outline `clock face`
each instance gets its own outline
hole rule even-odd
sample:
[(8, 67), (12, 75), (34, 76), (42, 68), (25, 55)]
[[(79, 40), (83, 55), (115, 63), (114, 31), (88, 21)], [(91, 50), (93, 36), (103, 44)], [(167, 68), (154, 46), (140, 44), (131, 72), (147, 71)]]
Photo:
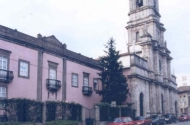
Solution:
[(21, 60), (20, 65), (20, 74), (19, 75), (21, 76), (28, 77), (28, 70), (29, 64), (26, 62), (22, 62)]

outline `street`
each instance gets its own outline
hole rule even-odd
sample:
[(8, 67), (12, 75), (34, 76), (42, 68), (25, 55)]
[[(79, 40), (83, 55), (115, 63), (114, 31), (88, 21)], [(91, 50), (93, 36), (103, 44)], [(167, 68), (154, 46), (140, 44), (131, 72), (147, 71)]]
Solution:
[(190, 125), (190, 121), (186, 122), (181, 122), (170, 124), (171, 125)]

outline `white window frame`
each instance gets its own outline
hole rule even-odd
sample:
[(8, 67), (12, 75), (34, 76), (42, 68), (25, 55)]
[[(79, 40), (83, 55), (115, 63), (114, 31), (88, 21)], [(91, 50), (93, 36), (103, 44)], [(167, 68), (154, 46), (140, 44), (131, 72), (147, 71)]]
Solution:
[[(55, 69), (50, 67), (49, 70), (49, 79), (53, 79), (56, 80), (57, 78), (57, 70)], [(55, 76), (52, 77), (51, 71), (55, 72), (54, 76), (55, 74)]]
[[(29, 79), (30, 75), (30, 62), (25, 60), (19, 59), (18, 73), (18, 77), (25, 78)], [(24, 64), (26, 64), (27, 68), (27, 69), (26, 73), (28, 74), (20, 74), (22, 73), (21, 69), (22, 71), (21, 66)]]
[[(0, 87), (0, 98), (6, 98), (7, 96), (7, 88), (5, 87)], [(3, 93), (3, 88), (5, 91)], [(1, 95), (5, 94), (4, 95), (4, 96)]]
[[(94, 78), (93, 81), (93, 89), (95, 90), (99, 90), (99, 82), (98, 78)], [(96, 81), (98, 82), (95, 82)]]
[[(7, 70), (8, 70), (8, 58), (4, 56), (1, 56), (0, 54), (0, 69)], [(4, 69), (4, 64), (3, 64), (5, 61), (5, 67)]]
[[(83, 86), (88, 86), (89, 88), (89, 73), (87, 73), (83, 72)], [(87, 85), (86, 83), (87, 80)]]
[[(0, 57), (7, 59), (6, 60), (6, 69), (4, 70), (9, 70), (9, 63), (11, 51), (5, 50), (0, 48)], [(3, 69), (1, 66), (0, 69)]]
[[(71, 81), (72, 87), (78, 87), (78, 74), (74, 73), (72, 73)], [(76, 75), (76, 79), (74, 78)]]

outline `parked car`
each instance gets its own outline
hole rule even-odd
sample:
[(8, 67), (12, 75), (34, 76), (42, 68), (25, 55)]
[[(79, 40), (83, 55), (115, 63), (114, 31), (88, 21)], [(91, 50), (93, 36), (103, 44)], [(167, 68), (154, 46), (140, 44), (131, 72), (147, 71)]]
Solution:
[(163, 115), (152, 115), (151, 117), (152, 121), (152, 125), (163, 125), (164, 124), (165, 125), (166, 124), (165, 117), (164, 119)]
[(110, 125), (136, 125), (136, 123), (129, 117), (119, 117), (120, 118), (116, 118), (114, 121), (114, 122), (107, 124)]
[(142, 116), (135, 118), (135, 121), (134, 122), (138, 125), (152, 125), (152, 120), (149, 118), (145, 118)]
[(187, 114), (181, 114), (181, 116), (177, 119), (181, 122), (186, 121), (189, 121), (190, 120), (190, 116)]
[(164, 115), (166, 123), (176, 123), (177, 121), (177, 119), (175, 115), (171, 114), (166, 114)]

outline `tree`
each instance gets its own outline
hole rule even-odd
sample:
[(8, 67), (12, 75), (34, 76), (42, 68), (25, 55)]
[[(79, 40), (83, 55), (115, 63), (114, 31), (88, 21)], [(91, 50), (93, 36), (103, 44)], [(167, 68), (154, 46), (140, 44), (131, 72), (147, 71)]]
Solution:
[(105, 51), (105, 56), (101, 57), (100, 60), (100, 65), (102, 66), (103, 70), (99, 74), (102, 85), (102, 90), (98, 91), (97, 93), (101, 95), (102, 95), (102, 102), (106, 102), (111, 103), (111, 101), (116, 101), (116, 105), (120, 105), (126, 100), (128, 92), (128, 86), (126, 77), (123, 74), (123, 66), (121, 62), (122, 61), (119, 61), (120, 56), (119, 55), (119, 51), (116, 51), (115, 44), (115, 42), (112, 37), (105, 46), (105, 47), (109, 50)]

